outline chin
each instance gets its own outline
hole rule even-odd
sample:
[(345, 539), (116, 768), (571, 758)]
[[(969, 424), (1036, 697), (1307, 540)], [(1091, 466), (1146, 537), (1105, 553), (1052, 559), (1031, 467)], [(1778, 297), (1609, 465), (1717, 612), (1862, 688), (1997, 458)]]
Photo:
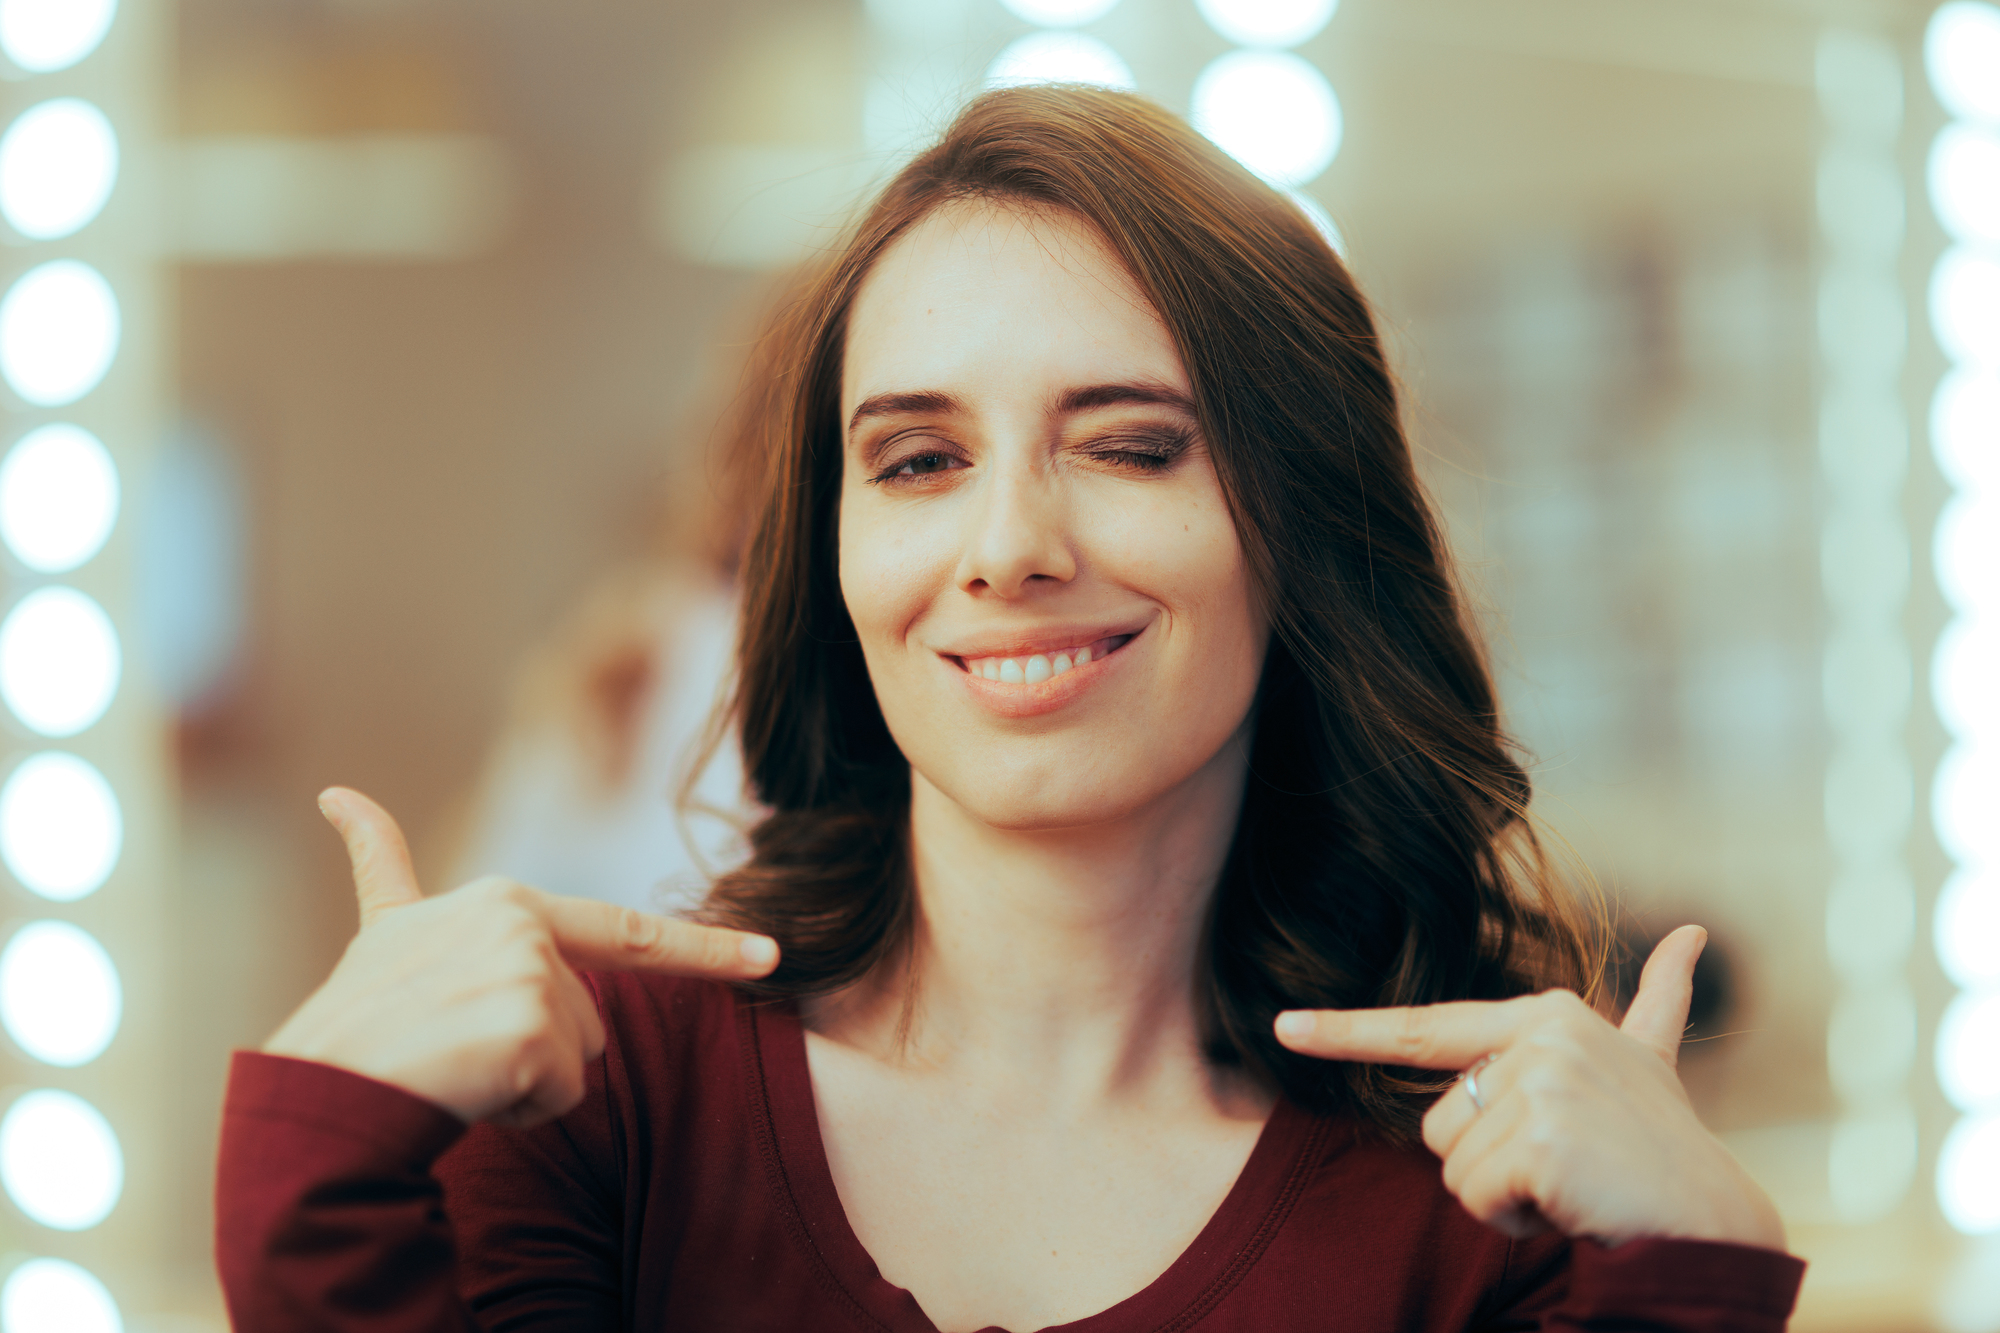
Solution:
[(1166, 754), (1122, 738), (1079, 753), (1060, 745), (1052, 755), (1045, 740), (1033, 741), (1033, 756), (1008, 756), (1009, 746), (991, 747), (967, 746), (935, 763), (917, 762), (912, 766), (934, 789), (985, 826), (1008, 832), (1050, 832), (1117, 823), (1136, 814), (1181, 787), (1200, 765), (1179, 754)]
[(1053, 832), (1113, 823), (1131, 815), (1143, 806), (1143, 801), (1117, 800), (1098, 792), (1072, 796), (1046, 789), (1029, 791), (996, 791), (988, 789), (962, 795), (943, 789), (964, 810), (985, 825), (998, 830), (1018, 833)]

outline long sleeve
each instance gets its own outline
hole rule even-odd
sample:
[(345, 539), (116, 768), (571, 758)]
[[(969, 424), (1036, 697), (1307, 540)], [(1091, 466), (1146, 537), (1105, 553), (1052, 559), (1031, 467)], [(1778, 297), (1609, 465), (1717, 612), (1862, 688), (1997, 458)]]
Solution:
[(1686, 1240), (1655, 1239), (1630, 1242), (1612, 1250), (1590, 1241), (1575, 1242), (1567, 1296), (1542, 1322), (1548, 1333), (1568, 1333), (1572, 1330), (1701, 1330), (1705, 1333), (1783, 1333), (1806, 1268), (1802, 1260), (1778, 1251), (1743, 1245)]
[[(217, 1260), (234, 1327), (265, 1333), (470, 1333), (474, 1330), (603, 1330), (619, 1323), (616, 1234), (605, 1224), (605, 1210), (559, 1124), (525, 1133), (466, 1128), (456, 1117), (397, 1088), (331, 1066), (241, 1051), (233, 1061), (224, 1115), (217, 1187)], [(433, 1169), (448, 1152), (469, 1166), (455, 1180), (469, 1197), (453, 1200), (453, 1214), (472, 1218), (472, 1247), (485, 1282), (466, 1283), (443, 1186)], [(461, 1292), (475, 1286), (471, 1304)]]
[(1504, 1285), (1499, 1314), (1478, 1324), (1483, 1333), (1536, 1329), (1552, 1333), (1783, 1333), (1805, 1271), (1803, 1261), (1778, 1251), (1743, 1245), (1679, 1239), (1645, 1239), (1610, 1248), (1586, 1239), (1540, 1250), (1536, 1263)]

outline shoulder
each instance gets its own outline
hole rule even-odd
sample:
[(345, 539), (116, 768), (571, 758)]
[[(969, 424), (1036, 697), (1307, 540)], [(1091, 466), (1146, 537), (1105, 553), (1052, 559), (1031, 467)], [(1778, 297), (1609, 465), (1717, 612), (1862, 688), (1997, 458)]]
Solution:
[(725, 983), (632, 972), (584, 972), (583, 979), (594, 997), (605, 1032), (605, 1051), (586, 1066), (583, 1102), (558, 1119), (525, 1131), (490, 1125), (476, 1125), (443, 1165), (446, 1176), (479, 1170), (518, 1171), (524, 1159), (542, 1159), (542, 1166), (587, 1183), (603, 1196), (613, 1196), (654, 1151), (747, 1125), (755, 1078), (745, 1078), (746, 1062), (758, 1058), (748, 1005)]
[(634, 972), (588, 972), (583, 978), (595, 997), (606, 1032), (606, 1047), (600, 1070), (609, 1091), (659, 1092), (690, 1087), (690, 1075), (704, 1082), (734, 1074), (746, 1053), (745, 1042), (751, 1042), (748, 1000), (727, 984), (710, 980)]

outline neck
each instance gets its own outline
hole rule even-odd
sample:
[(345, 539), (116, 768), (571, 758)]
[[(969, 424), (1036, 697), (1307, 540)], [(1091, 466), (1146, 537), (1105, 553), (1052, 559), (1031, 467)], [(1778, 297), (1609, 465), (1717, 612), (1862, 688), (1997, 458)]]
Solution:
[(851, 991), (817, 1007), (813, 1025), (910, 1067), (946, 1069), (968, 1083), (1036, 1091), (1036, 1097), (1072, 1106), (1206, 1083), (1215, 1095), (1218, 1078), (1205, 1057), (1195, 989), (1208, 913), (1237, 822), (1247, 770), (1248, 727), (1201, 770), (1160, 798), (1111, 822), (1076, 828), (1024, 830), (993, 828), (918, 775), (912, 778), (911, 838), (917, 909), (910, 939), (897, 957)]

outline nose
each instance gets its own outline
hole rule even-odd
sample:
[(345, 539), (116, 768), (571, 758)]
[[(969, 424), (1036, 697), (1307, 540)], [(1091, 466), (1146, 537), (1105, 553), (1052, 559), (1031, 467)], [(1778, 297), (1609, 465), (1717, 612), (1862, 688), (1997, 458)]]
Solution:
[(1014, 465), (989, 464), (969, 512), (957, 580), (959, 588), (975, 594), (992, 594), (1012, 600), (1067, 583), (1077, 575), (1077, 560), (1070, 538), (1065, 507), (1048, 469), (1021, 462)]

